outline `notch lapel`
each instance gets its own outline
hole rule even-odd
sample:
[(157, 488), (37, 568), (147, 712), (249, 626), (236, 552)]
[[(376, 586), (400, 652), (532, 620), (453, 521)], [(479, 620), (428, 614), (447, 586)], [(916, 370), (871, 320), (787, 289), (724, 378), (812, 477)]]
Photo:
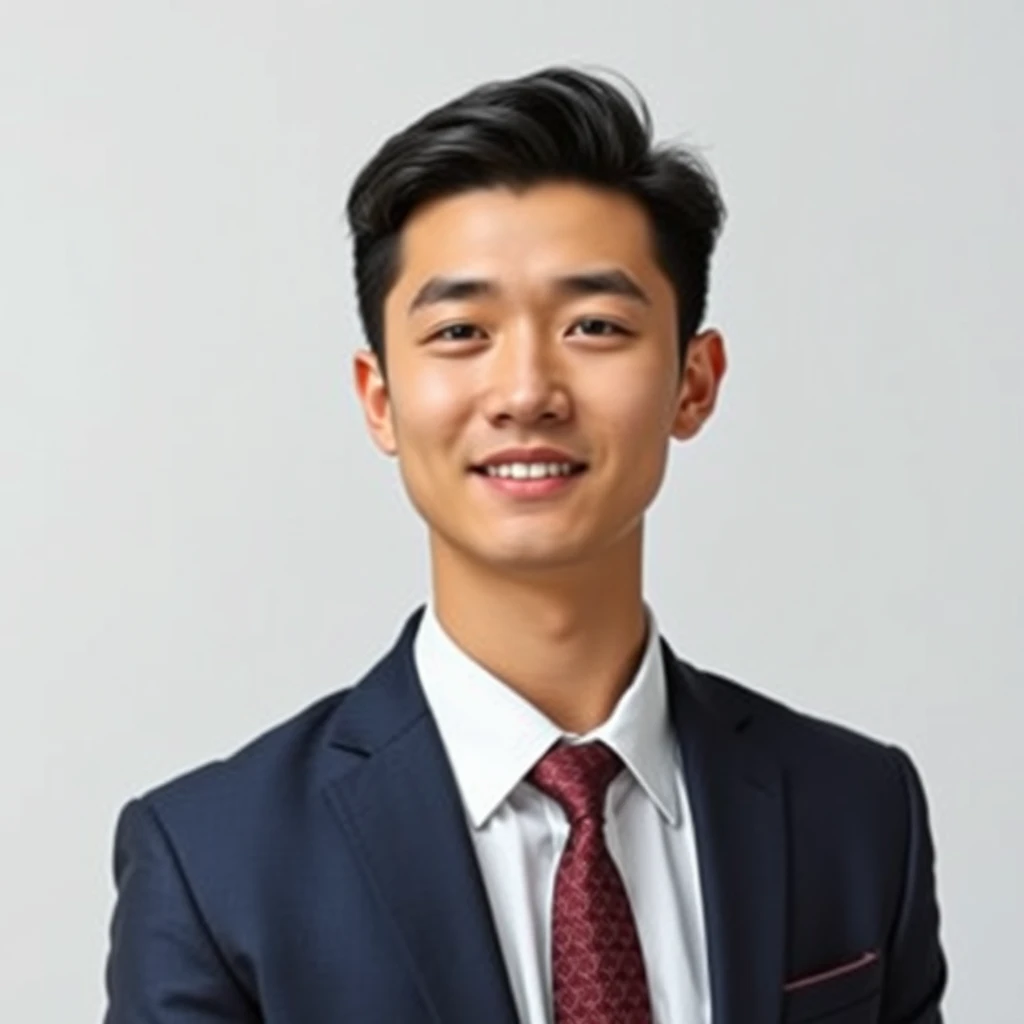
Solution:
[(454, 776), (416, 673), (411, 646), (423, 609), (412, 615), (394, 648), (344, 700), (332, 741), (347, 770), (327, 784), (326, 795), (338, 824), (360, 860), (369, 884), (392, 921), (436, 1024), (516, 1024), (516, 1010), (488, 900)]
[(704, 908), (710, 972), (713, 1024), (775, 1024), (780, 1019), (786, 936), (786, 857), (783, 794), (780, 768), (743, 733), (751, 717), (739, 701), (728, 701), (729, 694), (718, 690), (728, 685), (705, 675), (677, 658), (663, 641), (670, 708), (683, 760), (686, 784), (694, 822)]

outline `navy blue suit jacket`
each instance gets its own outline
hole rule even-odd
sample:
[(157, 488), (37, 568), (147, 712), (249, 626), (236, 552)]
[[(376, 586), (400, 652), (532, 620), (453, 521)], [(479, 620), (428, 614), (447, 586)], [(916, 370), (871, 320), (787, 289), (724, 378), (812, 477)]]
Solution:
[[(394, 647), (360, 683), (316, 704), (224, 761), (205, 766), (128, 804), (118, 822), (114, 865), (118, 889), (107, 970), (110, 1024), (516, 1024), (515, 1006), (456, 784), (415, 670), (411, 647), (422, 609), (411, 617)], [(773, 1024), (820, 1020), (829, 1024), (936, 1024), (947, 972), (940, 944), (930, 831), (924, 794), (911, 760), (899, 750), (803, 715), (679, 659), (664, 645), (671, 712), (685, 766), (703, 885), (714, 1024)]]

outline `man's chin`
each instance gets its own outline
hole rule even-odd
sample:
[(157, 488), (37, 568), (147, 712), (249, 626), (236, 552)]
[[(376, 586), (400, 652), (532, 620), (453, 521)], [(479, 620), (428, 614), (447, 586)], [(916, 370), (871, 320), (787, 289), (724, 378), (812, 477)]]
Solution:
[(465, 536), (461, 538), (449, 531), (444, 537), (436, 536), (433, 547), (435, 559), (443, 563), (451, 559), (481, 571), (508, 576), (536, 576), (548, 573), (568, 570), (585, 564), (601, 557), (602, 546), (582, 536), (567, 537), (565, 530), (540, 531), (535, 528), (528, 530), (495, 530), (488, 535)]
[(527, 575), (567, 569), (586, 560), (586, 552), (580, 550), (579, 546), (570, 544), (563, 539), (555, 540), (545, 543), (533, 538), (527, 541), (490, 545), (480, 553), (482, 561), (496, 570), (513, 575)]

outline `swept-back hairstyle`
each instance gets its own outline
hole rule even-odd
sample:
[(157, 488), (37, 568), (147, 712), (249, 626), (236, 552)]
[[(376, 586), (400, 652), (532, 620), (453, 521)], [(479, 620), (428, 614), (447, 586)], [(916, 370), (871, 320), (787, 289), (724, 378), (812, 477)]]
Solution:
[(475, 188), (501, 185), (519, 189), (549, 181), (575, 181), (613, 189), (633, 197), (647, 212), (652, 227), (656, 258), (674, 287), (679, 314), (678, 329), (681, 367), (689, 339), (699, 330), (706, 308), (710, 257), (724, 218), (724, 206), (712, 175), (698, 155), (676, 144), (654, 144), (649, 108), (634, 88), (633, 99), (602, 78), (567, 67), (551, 67), (516, 79), (488, 82), (429, 112), (387, 141), (356, 177), (347, 201), (347, 216), (353, 239), (355, 276), (359, 313), (369, 345), (385, 370), (382, 306), (400, 271), (400, 231), (412, 213), (428, 201)]

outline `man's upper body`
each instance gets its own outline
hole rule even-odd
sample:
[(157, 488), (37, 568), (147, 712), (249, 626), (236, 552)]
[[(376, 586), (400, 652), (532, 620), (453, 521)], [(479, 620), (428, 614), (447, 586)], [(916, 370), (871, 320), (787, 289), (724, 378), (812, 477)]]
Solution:
[[(460, 1024), (765, 1024), (818, 1020), (832, 1024), (938, 1024), (946, 969), (939, 943), (931, 838), (920, 780), (903, 752), (804, 716), (677, 658), (659, 638), (643, 597), (644, 520), (667, 471), (669, 444), (694, 439), (714, 412), (727, 365), (722, 335), (703, 326), (711, 256), (724, 211), (713, 178), (691, 152), (653, 143), (647, 110), (595, 76), (559, 67), (473, 89), (392, 136), (358, 176), (349, 198), (359, 310), (370, 348), (354, 355), (354, 382), (372, 441), (396, 461), (409, 499), (428, 527), (432, 613), (412, 618), (392, 651), (357, 685), (329, 697), (227, 760), (181, 778), (128, 805), (117, 828), (117, 896), (109, 964), (109, 1024)], [(593, 785), (588, 762), (620, 771), (606, 792)]]
[[(464, 695), (472, 673), (426, 623), (419, 680), (415, 615), (392, 650), (360, 683), (317, 704), (227, 760), (200, 769), (129, 804), (119, 824), (116, 856), (119, 897), (112, 933), (107, 1024), (406, 1024), (537, 1024), (552, 1021), (543, 951), (549, 878), (563, 833), (520, 776), (558, 730), (501, 693), (478, 698), (528, 728), (503, 734), (495, 720), (459, 720), (459, 709), (427, 701), (447, 684), (434, 672), (447, 662), (452, 696)], [(828, 1024), (937, 1024), (946, 971), (939, 943), (931, 841), (925, 802), (913, 764), (900, 751), (803, 715), (679, 659), (660, 639), (600, 735), (621, 750), (630, 775), (609, 796), (608, 835), (637, 911), (657, 1024), (771, 1024), (819, 1020)]]

